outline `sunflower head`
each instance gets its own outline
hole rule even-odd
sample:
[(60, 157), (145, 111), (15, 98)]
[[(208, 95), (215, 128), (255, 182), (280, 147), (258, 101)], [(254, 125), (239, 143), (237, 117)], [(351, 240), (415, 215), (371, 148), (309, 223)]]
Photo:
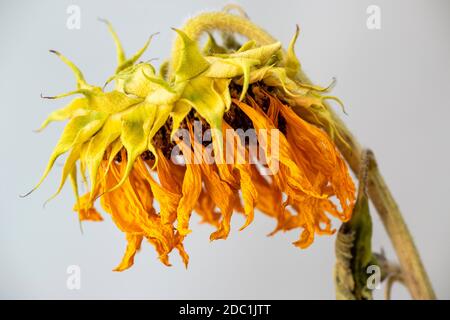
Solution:
[[(41, 126), (40, 131), (52, 121), (68, 121), (36, 188), (42, 183), (59, 157), (67, 153), (57, 196), (69, 177), (76, 197), (74, 208), (81, 220), (100, 221), (102, 217), (93, 206), (97, 199), (121, 231), (125, 233), (128, 244), (122, 261), (115, 270), (124, 270), (131, 266), (143, 240), (153, 244), (163, 264), (169, 265), (169, 253), (176, 248), (187, 266), (188, 258), (183, 246), (183, 240), (190, 233), (189, 220), (193, 210), (217, 229), (210, 236), (210, 240), (225, 239), (229, 235), (232, 213), (239, 212), (247, 218), (241, 230), (252, 222), (255, 208), (278, 221), (274, 232), (301, 228), (300, 238), (293, 244), (304, 249), (313, 242), (315, 234), (332, 234), (330, 215), (344, 221), (350, 218), (355, 198), (355, 190), (346, 165), (325, 129), (333, 130), (333, 124), (328, 121), (324, 99), (337, 99), (324, 94), (328, 89), (302, 83), (297, 77), (300, 67), (294, 48), (299, 32), (298, 28), (285, 53), (278, 42), (263, 46), (251, 40), (237, 47), (229, 38), (220, 46), (210, 33), (204, 48), (200, 49), (198, 43), (181, 30), (173, 29), (183, 45), (170, 62), (162, 64), (158, 72), (150, 62), (137, 62), (150, 44), (150, 38), (141, 49), (130, 58), (126, 58), (123, 48), (111, 25), (106, 22), (116, 45), (118, 65), (106, 83), (114, 82), (114, 88), (95, 86), (87, 83), (82, 73), (69, 59), (57, 52), (52, 51), (73, 70), (76, 80), (76, 90), (50, 98), (76, 96), (67, 106), (51, 113)], [(323, 121), (321, 128), (298, 116), (298, 112), (305, 112)], [(79, 196), (78, 176), (89, 192)]]

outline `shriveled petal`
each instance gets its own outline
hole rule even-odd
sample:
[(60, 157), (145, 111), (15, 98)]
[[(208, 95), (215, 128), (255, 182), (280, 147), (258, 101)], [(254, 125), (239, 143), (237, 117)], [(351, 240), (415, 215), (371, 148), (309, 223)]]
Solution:
[(89, 198), (90, 198), (90, 194), (88, 193), (80, 197), (78, 202), (74, 205), (73, 210), (77, 212), (78, 212), (80, 221), (102, 221), (103, 219), (102, 217), (95, 208), (94, 208), (92, 203)]
[(57, 121), (61, 121), (73, 118), (73, 117), (85, 114), (87, 111), (86, 109), (88, 105), (87, 99), (83, 97), (84, 98), (77, 98), (71, 101), (66, 107), (56, 110), (49, 114), (49, 115), (46, 119), (36, 131), (41, 131), (47, 127), (51, 122)]

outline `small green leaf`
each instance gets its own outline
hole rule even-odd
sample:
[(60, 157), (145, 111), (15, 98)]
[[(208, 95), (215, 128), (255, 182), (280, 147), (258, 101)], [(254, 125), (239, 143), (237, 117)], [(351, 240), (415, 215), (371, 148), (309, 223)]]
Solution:
[(149, 83), (150, 91), (146, 98), (147, 103), (158, 105), (163, 104), (170, 104), (174, 103), (178, 100), (182, 93), (188, 81), (180, 82), (173, 84), (172, 86), (161, 77), (151, 76), (144, 73), (144, 76), (148, 79)]
[(76, 162), (79, 158), (82, 145), (83, 144), (76, 144), (71, 150), (64, 164), (63, 171), (61, 177), (60, 185), (59, 186), (57, 190), (50, 198), (46, 200), (45, 204), (52, 200), (53, 199), (59, 194), (63, 187), (66, 181), (68, 176), (72, 173), (75, 168), (76, 171)]
[(98, 179), (97, 175), (99, 167), (106, 151), (109, 146), (120, 136), (121, 130), (121, 121), (119, 115), (113, 115), (108, 118), (103, 126), (99, 132), (89, 141), (86, 151), (84, 155), (84, 160), (88, 170), (91, 181), (91, 200), (93, 200), (96, 185)]
[(290, 43), (286, 54), (285, 67), (287, 75), (292, 79), (294, 79), (299, 71), (301, 66), (299, 61), (295, 53), (295, 44), (299, 34), (299, 27), (297, 24), (296, 29), (296, 31), (294, 36)]
[(108, 29), (108, 30), (113, 38), (114, 43), (116, 47), (117, 63), (118, 66), (122, 65), (126, 60), (126, 56), (123, 47), (119, 38), (112, 25), (108, 20), (104, 19), (98, 19), (102, 22), (103, 22), (107, 25)]
[(51, 53), (53, 53), (59, 57), (73, 72), (75, 76), (77, 84), (77, 89), (88, 89), (92, 87), (86, 82), (84, 77), (81, 71), (80, 70), (73, 62), (57, 51), (53, 50), (50, 50)]
[(158, 160), (158, 156), (155, 148), (152, 142), (152, 140), (154, 136), (157, 132), (166, 122), (173, 109), (173, 105), (167, 104), (163, 105), (155, 105), (152, 107), (156, 108), (156, 113), (153, 121), (149, 129), (148, 138), (148, 149), (152, 152), (155, 157), (155, 162), (154, 166), (156, 166)]
[(184, 101), (189, 104), (210, 124), (211, 128), (221, 129), (223, 115), (226, 108), (225, 104), (220, 94), (214, 89), (214, 79), (205, 77), (198, 77), (191, 80), (186, 86), (182, 96), (181, 95), (180, 101)]
[(97, 111), (109, 114), (114, 114), (125, 110), (141, 102), (142, 102), (143, 98), (133, 97), (122, 92), (116, 91), (104, 92), (98, 87), (94, 88), (96, 89), (83, 94), (88, 98), (89, 108), (91, 110)]
[(76, 98), (69, 103), (66, 107), (52, 111), (46, 119), (36, 131), (39, 132), (46, 128), (51, 122), (58, 121), (63, 121), (72, 118), (77, 115), (81, 115), (87, 112), (87, 105), (88, 107), (87, 99), (83, 97), (84, 98)]
[(124, 93), (133, 95), (141, 98), (145, 98), (152, 91), (153, 87), (150, 81), (145, 75), (154, 75), (155, 70), (154, 70), (153, 66), (147, 63), (139, 63), (141, 64), (134, 65), (131, 70), (124, 75), (119, 74), (116, 78), (116, 83), (122, 81), (122, 90)]
[(221, 54), (226, 53), (226, 49), (217, 44), (217, 43), (214, 38), (209, 32), (207, 41), (204, 46), (202, 50), (203, 54), (207, 56), (213, 55), (216, 54)]
[(269, 60), (271, 58), (279, 53), (281, 49), (281, 45), (280, 41), (275, 43), (255, 48), (240, 52), (231, 55), (229, 56), (235, 57), (253, 59), (259, 60), (261, 65), (262, 65), (266, 64)]
[(253, 49), (257, 47), (256, 42), (253, 40), (249, 40), (249, 41), (243, 44), (237, 51), (238, 52), (243, 52), (248, 50)]
[(188, 103), (184, 101), (177, 101), (175, 104), (173, 109), (171, 113), (172, 123), (172, 131), (170, 136), (172, 141), (173, 140), (176, 132), (180, 126), (181, 123), (189, 113), (190, 112), (192, 108), (191, 104)]

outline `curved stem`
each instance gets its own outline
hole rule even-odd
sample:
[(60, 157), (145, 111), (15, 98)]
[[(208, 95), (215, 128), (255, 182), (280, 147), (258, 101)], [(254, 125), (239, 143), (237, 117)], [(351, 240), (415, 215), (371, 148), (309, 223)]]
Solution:
[[(377, 164), (374, 158), (372, 167), (369, 171), (369, 180), (368, 191), (370, 198), (376, 209), (397, 254), (404, 278), (405, 283), (408, 288), (411, 295), (414, 299), (437, 299), (428, 276), (426, 272), (418, 251), (400, 210), (390, 190), (380, 172)], [(334, 120), (337, 124), (337, 127), (345, 141), (336, 140), (336, 144), (353, 171), (358, 174), (361, 163), (360, 161), (362, 149), (359, 143), (342, 121), (331, 108), (328, 108)], [(304, 74), (302, 81), (308, 80)]]
[[(398, 257), (405, 283), (414, 299), (436, 299), (435, 295), (429, 279), (411, 235), (395, 200), (383, 178), (376, 164), (369, 171), (369, 178), (368, 193), (378, 213), (391, 240)], [(182, 29), (191, 39), (198, 40), (203, 33), (216, 30), (237, 33), (253, 40), (260, 45), (264, 45), (276, 42), (274, 38), (265, 31), (247, 19), (223, 12), (214, 12), (212, 13), (204, 13), (188, 20)], [(340, 132), (345, 141), (336, 140), (337, 146), (355, 174), (359, 172), (362, 147), (343, 122), (329, 106), (327, 106)], [(182, 45), (181, 40), (177, 36), (172, 51), (172, 62), (177, 61), (177, 56)], [(301, 82), (308, 84), (313, 84), (301, 69), (298, 77)]]

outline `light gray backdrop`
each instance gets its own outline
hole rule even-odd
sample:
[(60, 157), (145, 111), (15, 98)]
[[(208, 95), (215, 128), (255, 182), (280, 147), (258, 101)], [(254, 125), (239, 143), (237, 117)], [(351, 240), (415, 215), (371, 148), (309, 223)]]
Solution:
[[(169, 27), (178, 27), (187, 18), (201, 11), (221, 9), (228, 1), (2, 1), (0, 5), (1, 180), (0, 187), (0, 298), (248, 298), (265, 299), (335, 298), (331, 272), (334, 261), (334, 237), (319, 237), (309, 249), (302, 251), (291, 245), (299, 233), (279, 234), (271, 238), (264, 236), (274, 228), (274, 221), (258, 214), (253, 224), (242, 232), (236, 231), (243, 221), (242, 216), (233, 219), (233, 230), (228, 240), (210, 243), (208, 239), (212, 227), (193, 222), (193, 232), (185, 241), (191, 260), (187, 271), (178, 256), (172, 253), (173, 267), (167, 268), (158, 261), (152, 247), (145, 244), (132, 269), (122, 273), (110, 271), (120, 260), (126, 245), (124, 237), (106, 215), (103, 223), (86, 223), (81, 235), (76, 214), (72, 212), (73, 198), (69, 187), (43, 210), (42, 203), (53, 193), (59, 181), (61, 166), (57, 167), (38, 191), (23, 200), (18, 195), (29, 190), (37, 181), (62, 128), (62, 124), (54, 124), (41, 134), (32, 133), (48, 113), (67, 101), (40, 100), (40, 93), (51, 95), (74, 89), (74, 81), (70, 71), (47, 49), (57, 49), (76, 61), (90, 83), (102, 84), (115, 68), (114, 46), (105, 26), (97, 21), (98, 17), (108, 18), (113, 22), (129, 54), (139, 48), (151, 33), (160, 32), (143, 58), (163, 58), (168, 56), (174, 34)], [(296, 50), (307, 73), (316, 83), (326, 85), (334, 75), (339, 79), (334, 93), (344, 101), (349, 114), (345, 120), (364, 145), (369, 146), (376, 152), (381, 169), (403, 211), (439, 297), (450, 299), (449, 206), (450, 154), (449, 150), (450, 32), (450, 1), (360, 1), (278, 1), (239, 1), (253, 20), (287, 45), (298, 23), (302, 29)], [(374, 248), (384, 248), (389, 258), (395, 257), (379, 219), (375, 218)], [(66, 29), (67, 8), (71, 3), (81, 7), (81, 30)], [(367, 7), (373, 3), (381, 7), (381, 30), (367, 30)], [(66, 286), (68, 265), (78, 265), (81, 269), (81, 290), (68, 290)], [(396, 285), (393, 295), (398, 298), (408, 298), (406, 290)]]

